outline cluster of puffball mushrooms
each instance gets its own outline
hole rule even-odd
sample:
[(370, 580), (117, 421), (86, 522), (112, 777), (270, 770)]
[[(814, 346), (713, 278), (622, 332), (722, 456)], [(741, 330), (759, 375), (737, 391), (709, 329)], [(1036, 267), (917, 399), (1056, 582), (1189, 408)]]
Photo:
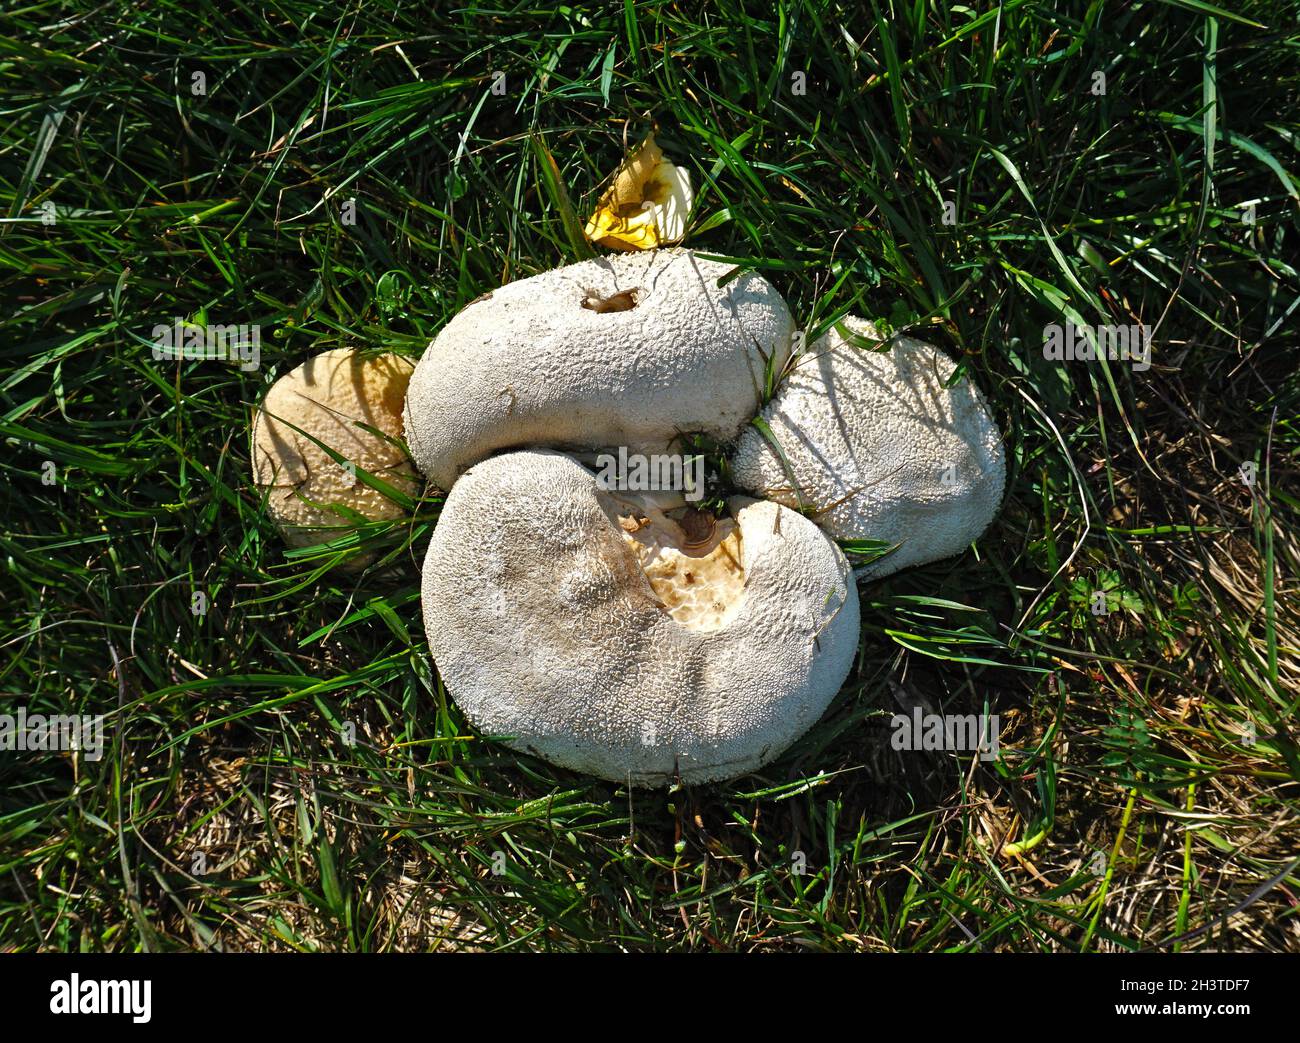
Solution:
[[(467, 305), (440, 330), (419, 362), (340, 349), (317, 356), (275, 382), (258, 412), (252, 436), (255, 481), (289, 545), (306, 547), (337, 536), (351, 522), (402, 517), (404, 508), (375, 484), (418, 496), (422, 477), (447, 495), (423, 565), (422, 600), (428, 646), (447, 690), (479, 731), (565, 768), (636, 786), (711, 782), (754, 771), (780, 754), (818, 720), (851, 671), (860, 635), (857, 582), (960, 553), (987, 527), (1000, 503), (1006, 470), (1001, 439), (981, 395), (968, 379), (947, 386), (956, 366), (936, 348), (903, 336), (863, 349), (878, 337), (869, 323), (849, 317), (801, 351), (787, 304), (764, 277), (669, 247), (588, 260), (507, 284)], [(597, 453), (670, 454), (687, 432), (730, 446), (731, 495), (723, 517), (697, 509), (681, 490), (633, 491), (601, 480), (591, 466)], [(855, 571), (835, 541), (885, 541), (893, 550)], [(762, 404), (767, 373), (785, 374), (769, 402)]]

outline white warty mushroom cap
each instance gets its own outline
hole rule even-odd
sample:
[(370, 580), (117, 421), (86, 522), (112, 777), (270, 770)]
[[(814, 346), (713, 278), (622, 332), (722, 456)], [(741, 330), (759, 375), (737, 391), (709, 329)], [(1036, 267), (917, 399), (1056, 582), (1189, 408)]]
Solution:
[(416, 464), (437, 487), (448, 490), (461, 471), (500, 449), (536, 446), (579, 449), (626, 446), (630, 452), (662, 453), (679, 433), (697, 431), (731, 441), (759, 407), (767, 354), (779, 369), (788, 356), (793, 327), (788, 308), (773, 287), (759, 274), (742, 274), (719, 289), (717, 280), (735, 270), (729, 265), (702, 260), (686, 249), (668, 249), (592, 259), (505, 285), (464, 308), (436, 336), (416, 368), (406, 396), (405, 433)]
[(560, 453), (527, 451), (496, 456), (471, 468), (451, 489), (427, 553), (421, 586), (426, 630), (435, 662), (450, 694), (481, 732), (569, 769), (639, 786), (666, 785), (677, 775), (695, 784), (728, 778), (756, 769), (782, 752), (820, 717), (850, 671), (859, 639), (859, 605), (851, 570), (838, 548), (806, 518), (777, 504), (738, 498), (730, 504), (735, 520), (720, 520), (707, 545), (694, 547), (694, 556), (675, 549), (683, 531), (634, 494), (600, 490), (592, 472)]
[[(879, 578), (904, 568), (959, 554), (986, 529), (1000, 505), (1005, 479), (1005, 460), (1000, 434), (979, 391), (968, 378), (945, 388), (956, 365), (935, 347), (904, 337), (895, 337), (883, 353), (848, 343), (834, 327), (808, 349), (762, 414), (788, 463), (788, 470), (764, 435), (753, 426), (743, 433), (732, 463), (733, 480), (739, 488), (793, 507), (800, 505), (791, 478), (815, 520), (835, 539), (876, 539), (899, 545), (896, 550), (860, 571), (863, 578)], [(849, 332), (876, 341), (876, 330), (862, 319), (844, 319)]]

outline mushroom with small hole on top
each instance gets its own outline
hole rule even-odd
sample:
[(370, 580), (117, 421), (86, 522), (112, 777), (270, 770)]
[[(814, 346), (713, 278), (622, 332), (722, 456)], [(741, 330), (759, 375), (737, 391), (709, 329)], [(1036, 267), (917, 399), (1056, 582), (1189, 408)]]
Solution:
[[(353, 531), (358, 517), (373, 522), (401, 517), (406, 511), (400, 502), (366, 482), (361, 470), (405, 496), (417, 495), (419, 478), (401, 442), (403, 400), (414, 363), (393, 353), (367, 356), (353, 349), (336, 349), (317, 355), (274, 382), (258, 409), (252, 431), (252, 453), (255, 484), (266, 497), (267, 508), (290, 548), (308, 547)], [(355, 555), (345, 560), (344, 568), (365, 567), (374, 555)], [(340, 464), (313, 438), (344, 458)]]
[(642, 787), (721, 780), (755, 770), (779, 755), (820, 717), (849, 673), (859, 642), (859, 605), (852, 572), (839, 548), (809, 520), (779, 504), (734, 498), (722, 519), (623, 491), (604, 490), (590, 471), (563, 453), (521, 450), (492, 457), (468, 470), (451, 489), (427, 552), (421, 585), (425, 627), (434, 660), (451, 696), (480, 731), (566, 768)]
[(768, 431), (755, 424), (743, 433), (730, 465), (735, 485), (749, 493), (803, 509), (837, 540), (883, 540), (895, 549), (859, 570), (862, 578), (880, 578), (901, 569), (959, 554), (985, 530), (1000, 505), (1005, 479), (1004, 452), (1000, 435), (980, 392), (968, 378), (946, 387), (957, 366), (938, 349), (908, 337), (894, 337), (882, 352), (866, 346), (880, 339), (871, 323), (849, 317), (842, 322), (850, 337), (835, 327), (794, 361), (794, 368), (760, 416)]
[(497, 450), (535, 446), (569, 449), (599, 449), (621, 445), (636, 453), (663, 453), (682, 432), (699, 432), (721, 441), (734, 439), (757, 410), (771, 376), (787, 359), (794, 326), (784, 301), (766, 279), (754, 272), (732, 276), (734, 266), (701, 259), (687, 249), (666, 249), (584, 261), (508, 284), (465, 307), (439, 331), (415, 369), (407, 394), (405, 430), (416, 465), (440, 488), (449, 489), (461, 472)]

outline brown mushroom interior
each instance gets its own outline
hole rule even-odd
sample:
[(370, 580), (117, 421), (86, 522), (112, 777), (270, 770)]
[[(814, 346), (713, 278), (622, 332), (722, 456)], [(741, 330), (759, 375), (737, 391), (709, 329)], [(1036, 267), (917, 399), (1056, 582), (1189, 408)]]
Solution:
[(736, 615), (744, 598), (744, 576), (741, 529), (732, 518), (717, 519), (687, 507), (663, 512), (647, 504), (643, 509), (624, 501), (617, 507), (617, 518), (627, 545), (635, 554), (650, 585), (669, 615), (684, 628), (705, 633), (721, 629)]

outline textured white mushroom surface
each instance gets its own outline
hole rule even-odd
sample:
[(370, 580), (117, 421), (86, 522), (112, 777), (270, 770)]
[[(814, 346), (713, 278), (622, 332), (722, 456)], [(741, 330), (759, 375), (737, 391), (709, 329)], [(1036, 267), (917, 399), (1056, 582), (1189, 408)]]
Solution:
[[(807, 350), (761, 415), (786, 458), (784, 463), (763, 433), (751, 425), (741, 437), (732, 462), (732, 476), (737, 487), (795, 508), (802, 502), (820, 526), (837, 539), (877, 539), (897, 545), (893, 552), (860, 570), (864, 578), (879, 578), (906, 567), (960, 554), (991, 523), (1001, 501), (1005, 478), (1004, 452), (998, 429), (978, 389), (967, 379), (945, 388), (956, 364), (935, 347), (909, 338), (895, 337), (884, 352), (849, 343), (835, 327)], [(873, 341), (879, 338), (871, 324), (851, 317), (844, 322), (850, 333)]]
[(667, 249), (588, 260), (505, 285), (463, 308), (436, 336), (415, 369), (407, 395), (405, 431), (416, 464), (435, 485), (448, 490), (460, 473), (497, 450), (533, 446), (576, 449), (627, 446), (630, 452), (663, 452), (679, 433), (699, 431), (723, 440), (733, 439), (759, 407), (767, 354), (780, 366), (788, 356), (793, 325), (785, 302), (763, 276), (747, 272), (718, 287), (734, 266), (702, 260), (686, 249)]
[[(412, 496), (418, 492), (419, 478), (401, 443), (403, 398), (414, 365), (410, 360), (393, 354), (365, 356), (352, 349), (337, 349), (318, 355), (276, 380), (259, 408), (252, 431), (254, 481), (267, 495), (267, 508), (291, 547), (306, 547), (338, 536), (352, 527), (346, 513), (333, 509), (336, 505), (375, 521), (400, 517), (405, 509), (355, 474), (358, 468)], [(339, 464), (302, 432), (315, 437), (355, 466), (350, 469)]]
[(781, 753), (820, 717), (848, 675), (859, 640), (859, 605), (851, 570), (839, 548), (807, 519), (774, 503), (735, 498), (731, 517), (714, 522), (692, 509), (665, 512), (638, 494), (603, 491), (590, 471), (560, 452), (526, 451), (498, 455), (471, 468), (451, 489), (425, 559), (422, 587), (425, 626), (433, 658), (451, 695), (478, 730), (566, 768), (643, 787), (666, 785), (677, 776), (694, 783), (725, 779), (756, 769)]

